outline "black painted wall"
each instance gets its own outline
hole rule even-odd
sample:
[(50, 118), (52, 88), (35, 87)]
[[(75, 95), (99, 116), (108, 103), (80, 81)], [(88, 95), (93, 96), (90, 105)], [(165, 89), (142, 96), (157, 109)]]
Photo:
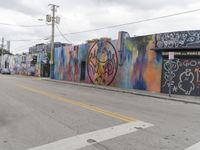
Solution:
[[(190, 95), (193, 96), (200, 96), (200, 58), (181, 58), (173, 60), (172, 61), (172, 73), (171, 71), (172, 77), (172, 94)], [(170, 69), (170, 65), (169, 60), (165, 59), (163, 61), (162, 71), (161, 86), (161, 92), (164, 93), (168, 93), (169, 87), (169, 81)]]

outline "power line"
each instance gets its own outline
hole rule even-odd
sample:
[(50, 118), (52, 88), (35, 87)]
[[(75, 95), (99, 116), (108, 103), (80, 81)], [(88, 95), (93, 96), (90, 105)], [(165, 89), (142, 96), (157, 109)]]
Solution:
[(1, 22), (0, 21), (0, 25), (9, 26), (22, 27), (30, 28), (33, 27), (43, 27), (48, 25), (22, 25), (12, 24)]
[[(150, 21), (162, 19), (172, 17), (181, 15), (191, 13), (200, 11), (200, 9), (195, 9), (193, 10), (192, 10), (176, 13), (162, 16), (158, 17), (152, 18), (141, 20), (130, 22), (122, 24), (115, 25), (109, 26), (93, 29), (85, 30), (74, 32), (64, 33), (63, 35), (63, 33), (59, 31), (61, 33), (59, 34), (54, 35), (57, 36), (63, 36), (64, 39), (64, 36), (66, 41), (66, 39), (65, 35), (74, 34), (78, 34), (90, 32), (95, 31), (107, 29), (111, 28), (115, 28), (128, 25), (136, 24)], [(36, 39), (22, 40), (24, 39), (20, 40), (10, 40), (13, 41), (30, 41), (39, 40), (43, 40), (44, 38), (38, 38), (40, 39)], [(45, 37), (46, 38), (50, 37), (52, 35), (49, 35)], [(67, 41), (69, 41), (68, 38)]]
[[(15, 47), (15, 52), (25, 51), (23, 50), (27, 49), (34, 44), (35, 44), (39, 41), (37, 40), (36, 40), (32, 42), (27, 44), (22, 45), (16, 48)], [(42, 39), (40, 40), (44, 40), (46, 39)]]
[(195, 9), (193, 10), (185, 11), (177, 13), (166, 15), (158, 17), (146, 19), (135, 21), (126, 23), (120, 24), (109, 26), (99, 28), (86, 30), (80, 31), (75, 32), (65, 33), (62, 35), (76, 34), (85, 33), (95, 31), (107, 29), (121, 27), (121, 26), (125, 26), (135, 24), (146, 22), (156, 20), (167, 18), (181, 15), (195, 12), (200, 11), (200, 9)]
[(34, 39), (26, 39), (12, 40), (9, 41), (13, 42), (22, 42), (35, 41), (46, 40), (50, 39), (48, 37), (44, 38), (46, 37), (42, 38)]
[(33, 45), (33, 44), (37, 42), (38, 41), (35, 41), (33, 42), (19, 46), (20, 47), (15, 48), (15, 52), (16, 51), (23, 49), (28, 48)]
[(67, 41), (67, 42), (72, 43), (71, 41), (66, 38), (59, 28), (57, 24), (56, 23), (56, 27), (61, 36)]

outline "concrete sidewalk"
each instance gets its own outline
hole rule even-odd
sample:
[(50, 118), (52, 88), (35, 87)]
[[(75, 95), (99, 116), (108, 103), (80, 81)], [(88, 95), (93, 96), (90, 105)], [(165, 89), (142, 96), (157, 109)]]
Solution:
[(181, 95), (173, 95), (170, 97), (169, 98), (168, 94), (152, 92), (140, 90), (132, 89), (125, 89), (113, 87), (108, 86), (104, 86), (91, 84), (75, 82), (69, 81), (57, 80), (46, 78), (41, 78), (41, 80), (47, 81), (60, 83), (73, 85), (87, 87), (95, 88), (99, 89), (112, 91), (126, 93), (131, 94), (144, 96), (156, 98), (164, 100), (168, 100), (182, 102), (187, 103), (196, 104), (200, 105), (200, 97), (189, 96)]

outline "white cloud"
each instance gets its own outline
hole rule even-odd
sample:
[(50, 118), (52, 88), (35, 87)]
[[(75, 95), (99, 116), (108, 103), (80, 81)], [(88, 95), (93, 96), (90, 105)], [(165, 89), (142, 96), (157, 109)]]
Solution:
[[(61, 21), (60, 28), (63, 33), (73, 32), (97, 28), (134, 21), (156, 17), (194, 9), (200, 8), (200, 1), (196, 0), (148, 0), (98, 0), (73, 0), (75, 1), (67, 0), (36, 0), (32, 1), (22, 0), (0, 0), (0, 10), (2, 13), (0, 14), (1, 22), (5, 22), (15, 24), (35, 25), (36, 24), (46, 24), (43, 22), (38, 22), (37, 18), (45, 18), (46, 13), (51, 13), (50, 9), (48, 6), (49, 3), (54, 3), (60, 5), (58, 9), (57, 14), (61, 16)], [(68, 35), (66, 37), (75, 43), (80, 43), (90, 39), (107, 36), (116, 39), (117, 37), (118, 31), (122, 30), (127, 31), (132, 35), (140, 35), (151, 34), (161, 32), (184, 30), (188, 30), (199, 29), (200, 25), (199, 19), (200, 12), (195, 12), (189, 14), (153, 21), (110, 29), (87, 33)], [(31, 39), (40, 38), (51, 34), (50, 27), (32, 28), (9, 27), (5, 26), (0, 26), (2, 36), (4, 36), (6, 40), (13, 39)], [(27, 49), (34, 42), (11, 42), (11, 50), (14, 52), (21, 50), (23, 45), (28, 45), (22, 48)], [(56, 40), (65, 42), (62, 37), (56, 37)]]

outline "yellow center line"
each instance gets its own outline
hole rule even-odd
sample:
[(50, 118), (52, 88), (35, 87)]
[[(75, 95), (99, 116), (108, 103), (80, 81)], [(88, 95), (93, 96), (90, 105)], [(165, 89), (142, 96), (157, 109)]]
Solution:
[(96, 112), (101, 114), (105, 114), (103, 115), (107, 116), (123, 121), (128, 122), (132, 122), (137, 120), (137, 119), (130, 117), (114, 112), (106, 110), (102, 108), (97, 107), (93, 105), (88, 104), (74, 100), (68, 99), (64, 97), (54, 94), (50, 93), (51, 92), (44, 91), (41, 89), (37, 89), (37, 88), (19, 84), (17, 86), (26, 90), (29, 91), (45, 96), (50, 98), (56, 100), (62, 101), (73, 105), (78, 106), (85, 109)]

